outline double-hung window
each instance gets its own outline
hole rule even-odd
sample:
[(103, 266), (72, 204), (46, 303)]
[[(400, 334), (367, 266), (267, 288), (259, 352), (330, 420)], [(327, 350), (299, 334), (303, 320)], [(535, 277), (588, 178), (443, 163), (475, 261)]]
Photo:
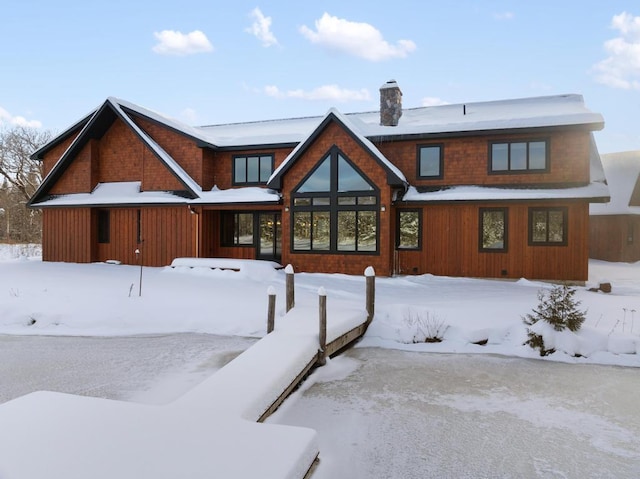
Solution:
[(563, 207), (549, 207), (547, 208), (529, 208), (529, 244), (534, 246), (539, 245), (562, 246), (567, 244), (567, 208)]
[(366, 177), (337, 147), (333, 146), (325, 156), (292, 192), (292, 251), (297, 252), (370, 253), (376, 253), (378, 249), (378, 227), (379, 191)]
[(489, 169), (490, 173), (512, 173), (543, 172), (548, 171), (549, 167), (548, 152), (548, 142), (545, 140), (536, 140), (534, 141), (494, 142), (490, 142), (489, 155)]
[(419, 145), (417, 148), (417, 174), (418, 178), (431, 179), (443, 178), (443, 145)]
[(238, 155), (233, 157), (233, 185), (261, 185), (266, 184), (273, 171), (274, 163), (274, 156), (271, 154), (264, 154), (260, 155)]

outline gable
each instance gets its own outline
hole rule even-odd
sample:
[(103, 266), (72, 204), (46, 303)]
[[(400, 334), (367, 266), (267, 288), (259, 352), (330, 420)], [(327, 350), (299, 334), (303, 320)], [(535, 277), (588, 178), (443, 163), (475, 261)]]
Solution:
[[(178, 163), (124, 113), (118, 105), (109, 99), (92, 116), (49, 172), (29, 202), (29, 206), (41, 200), (48, 194), (87, 192), (87, 188), (91, 189), (99, 182), (109, 182), (132, 181), (143, 179), (143, 161), (146, 156), (150, 170), (148, 182), (143, 180), (143, 188), (149, 185), (165, 190), (176, 191), (184, 191), (190, 197), (196, 197), (200, 188)], [(61, 179), (61, 186), (55, 187)], [(97, 141), (98, 147), (87, 145), (95, 145)]]
[(376, 165), (385, 172), (386, 177), (385, 183), (394, 186), (406, 186), (406, 180), (402, 172), (393, 165), (370, 141), (360, 134), (356, 130), (338, 111), (332, 109), (310, 135), (299, 144), (274, 173), (267, 184), (269, 188), (281, 189), (283, 177), (301, 157), (309, 155), (313, 156), (319, 154), (319, 150), (327, 150), (333, 146), (340, 148), (362, 169), (368, 173), (367, 169), (372, 167), (364, 164)]
[[(337, 149), (342, 157), (355, 166), (356, 178), (364, 176), (371, 183), (378, 188), (388, 184), (388, 172), (372, 157), (370, 152), (350, 135), (338, 123), (330, 123), (321, 131), (315, 137), (303, 150), (299, 150), (295, 160), (290, 162), (286, 171), (281, 174), (281, 189), (285, 193), (301, 185), (304, 179), (311, 179), (315, 174), (320, 175), (323, 168), (322, 162), (333, 150)], [(271, 180), (267, 185), (273, 188)], [(319, 175), (315, 180), (320, 180)]]
[(133, 116), (133, 121), (177, 162), (191, 178), (193, 178), (199, 185), (203, 185), (203, 159), (204, 155), (202, 147), (198, 146), (196, 140), (191, 137), (181, 134), (165, 125), (139, 117)]

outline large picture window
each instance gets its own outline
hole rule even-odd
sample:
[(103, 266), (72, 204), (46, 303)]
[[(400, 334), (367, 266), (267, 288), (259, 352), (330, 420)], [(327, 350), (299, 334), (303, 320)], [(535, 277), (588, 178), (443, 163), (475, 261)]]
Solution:
[(442, 145), (418, 145), (417, 154), (418, 178), (429, 178), (434, 179), (443, 177), (443, 158)]
[(266, 184), (273, 171), (274, 163), (274, 156), (270, 154), (268, 155), (263, 155), (233, 156), (233, 185), (255, 185)]
[(221, 234), (222, 232), (221, 242), (223, 246), (251, 246), (255, 245), (254, 236), (254, 214), (252, 213), (222, 212), (221, 225), (222, 223)]
[(420, 249), (421, 245), (421, 210), (398, 210), (397, 217), (397, 222), (396, 245), (397, 249), (414, 250)]
[(292, 192), (292, 248), (293, 252), (374, 253), (378, 252), (378, 214), (379, 192), (364, 175), (335, 145), (326, 155)]
[(505, 208), (480, 208), (479, 221), (480, 219), (479, 238), (479, 243), (480, 251), (489, 252), (503, 252), (507, 251), (508, 224), (508, 210)]
[(529, 208), (529, 245), (548, 245), (555, 246), (567, 244), (567, 208), (559, 207), (561, 208)]
[(489, 169), (491, 173), (514, 173), (537, 172), (548, 171), (548, 147), (546, 140), (538, 140), (534, 141), (506, 142), (494, 142), (490, 143), (490, 167)]

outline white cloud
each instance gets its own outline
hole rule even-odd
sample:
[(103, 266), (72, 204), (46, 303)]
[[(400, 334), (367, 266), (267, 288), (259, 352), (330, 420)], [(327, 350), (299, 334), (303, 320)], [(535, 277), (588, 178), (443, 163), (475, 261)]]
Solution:
[(421, 105), (426, 107), (431, 106), (437, 106), (446, 105), (450, 103), (439, 98), (435, 97), (426, 97), (421, 100)]
[(495, 20), (504, 21), (511, 20), (515, 18), (515, 14), (512, 12), (501, 12), (497, 13), (493, 13), (493, 17)]
[(329, 49), (346, 53), (372, 61), (380, 61), (395, 58), (403, 58), (416, 49), (416, 44), (410, 40), (398, 40), (397, 45), (392, 45), (385, 41), (380, 31), (371, 25), (366, 23), (353, 22), (332, 16), (325, 12), (321, 18), (315, 21), (315, 31), (304, 25), (299, 29), (302, 34), (313, 43), (318, 44)]
[(355, 101), (366, 101), (370, 100), (370, 95), (367, 89), (354, 90), (344, 89), (334, 84), (330, 85), (326, 85), (307, 91), (301, 89), (282, 91), (276, 86), (272, 85), (264, 87), (264, 92), (269, 96), (277, 98), (294, 98), (310, 100), (332, 100), (340, 102)]
[(254, 20), (251, 26), (244, 30), (253, 35), (261, 41), (264, 47), (268, 47), (274, 45), (278, 45), (277, 39), (271, 31), (271, 25), (272, 21), (271, 17), (265, 17), (259, 8), (256, 7), (250, 14), (250, 17)]
[(5, 125), (37, 128), (42, 128), (42, 123), (37, 120), (28, 120), (22, 116), (15, 116), (11, 115), (8, 111), (0, 107), (0, 126)]
[(171, 30), (164, 30), (160, 32), (153, 32), (159, 43), (152, 48), (153, 52), (163, 55), (175, 55), (182, 56), (213, 51), (213, 46), (202, 31), (196, 30), (186, 34), (180, 32)]
[(595, 78), (597, 82), (615, 88), (640, 90), (640, 16), (634, 16), (625, 12), (613, 17), (611, 24), (612, 28), (619, 31), (620, 36), (609, 40), (604, 43), (604, 48), (609, 56), (594, 66)]

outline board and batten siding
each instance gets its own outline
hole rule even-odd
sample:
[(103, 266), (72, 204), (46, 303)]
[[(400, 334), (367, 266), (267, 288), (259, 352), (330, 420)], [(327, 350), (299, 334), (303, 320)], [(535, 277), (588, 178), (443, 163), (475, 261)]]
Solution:
[[(505, 203), (443, 204), (422, 206), (422, 250), (399, 250), (396, 255), (396, 272), (400, 274), (430, 274), (448, 276), (547, 279), (574, 281), (586, 281), (588, 274), (588, 235), (589, 229), (588, 204), (581, 202), (554, 203), (553, 206), (567, 207), (568, 216), (568, 246), (529, 245), (529, 231), (528, 216), (530, 207), (550, 207), (549, 203)], [(506, 252), (480, 252), (479, 247), (479, 208), (492, 207), (508, 208), (508, 247)]]
[(42, 217), (43, 227), (42, 255), (44, 261), (61, 262), (59, 261), (84, 263), (92, 261), (92, 246), (95, 233), (92, 225), (90, 208), (57, 208), (53, 209), (44, 209)]
[[(143, 264), (149, 266), (168, 266), (175, 257), (195, 256), (194, 215), (191, 215), (185, 206), (175, 207), (107, 208), (52, 208), (43, 210), (43, 260), (48, 261), (60, 261), (84, 263), (112, 260), (119, 261), (125, 264), (139, 264), (135, 253), (136, 249), (141, 250)], [(97, 219), (99, 210), (108, 210), (110, 216), (109, 243), (98, 243), (97, 230)], [(140, 236), (143, 242), (138, 244), (138, 209), (140, 213)]]

